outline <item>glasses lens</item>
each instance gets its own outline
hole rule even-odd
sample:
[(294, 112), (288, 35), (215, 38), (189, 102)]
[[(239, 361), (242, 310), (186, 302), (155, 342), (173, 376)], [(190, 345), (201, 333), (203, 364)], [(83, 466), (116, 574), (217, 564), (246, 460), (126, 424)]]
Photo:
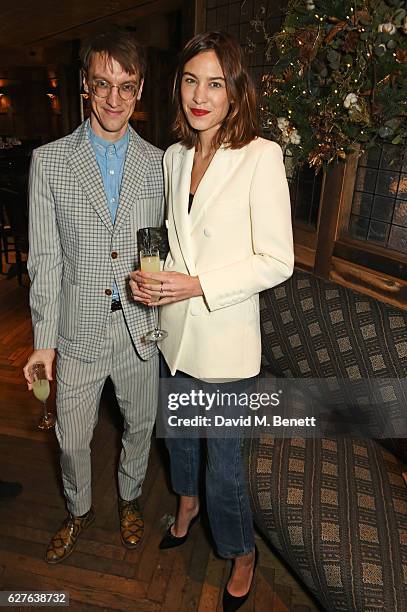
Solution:
[(92, 87), (93, 92), (96, 96), (104, 98), (108, 96), (110, 91), (110, 86), (108, 83), (95, 81), (97, 82), (93, 82)]
[(136, 85), (130, 83), (127, 83), (120, 85), (118, 89), (120, 97), (124, 100), (129, 100), (133, 98), (135, 96), (136, 92)]

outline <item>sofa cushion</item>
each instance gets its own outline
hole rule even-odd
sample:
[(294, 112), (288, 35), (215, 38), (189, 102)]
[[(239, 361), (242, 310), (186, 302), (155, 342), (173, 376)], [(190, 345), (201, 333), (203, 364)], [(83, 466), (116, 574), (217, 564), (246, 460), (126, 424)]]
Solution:
[(365, 377), (399, 378), (407, 376), (407, 312), (385, 304), (347, 288), (317, 278), (308, 273), (296, 270), (288, 281), (261, 294), (261, 320), (263, 364), (271, 369), (275, 374), (291, 377), (301, 377), (322, 378), (332, 376), (355, 379)]
[[(320, 378), (335, 377), (355, 380), (362, 378), (402, 379), (407, 377), (407, 312), (380, 302), (375, 299), (339, 285), (319, 279), (308, 273), (295, 270), (293, 276), (284, 283), (261, 294), (262, 361), (264, 370), (276, 376), (299, 378)], [(404, 428), (405, 419), (401, 406), (407, 406), (406, 386), (397, 384), (385, 405), (386, 412), (392, 420), (390, 431), (400, 431), (397, 419), (402, 419)], [(407, 463), (407, 438), (397, 438), (397, 433), (392, 437), (381, 442)], [(400, 401), (400, 394), (405, 400)]]
[(296, 439), (276, 439), (269, 436), (246, 441), (249, 490), (256, 524), (294, 571), (306, 584), (328, 612), (362, 612), (384, 610), (403, 612), (407, 609), (407, 490), (396, 458), (374, 441), (354, 438)]

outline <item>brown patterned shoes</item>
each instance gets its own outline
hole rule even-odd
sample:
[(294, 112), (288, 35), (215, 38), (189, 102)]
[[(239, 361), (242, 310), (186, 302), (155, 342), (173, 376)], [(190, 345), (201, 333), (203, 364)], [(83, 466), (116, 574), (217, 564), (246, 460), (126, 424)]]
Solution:
[(143, 537), (144, 531), (144, 521), (137, 500), (126, 501), (119, 498), (119, 505), (120, 525), (121, 539), (124, 546), (130, 549), (137, 547)]
[(88, 527), (94, 520), (95, 516), (93, 509), (92, 508), (84, 515), (79, 517), (69, 514), (60, 528), (55, 534), (51, 540), (46, 553), (45, 559), (47, 563), (54, 564), (64, 561), (74, 550), (77, 543), (77, 540), (82, 531)]

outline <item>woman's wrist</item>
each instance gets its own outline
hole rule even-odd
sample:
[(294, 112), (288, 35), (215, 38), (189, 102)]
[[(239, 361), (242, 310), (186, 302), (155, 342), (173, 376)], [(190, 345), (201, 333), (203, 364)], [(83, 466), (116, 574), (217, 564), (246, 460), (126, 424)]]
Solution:
[(195, 276), (191, 278), (193, 278), (195, 285), (194, 297), (203, 296), (203, 291), (200, 283), (199, 276)]

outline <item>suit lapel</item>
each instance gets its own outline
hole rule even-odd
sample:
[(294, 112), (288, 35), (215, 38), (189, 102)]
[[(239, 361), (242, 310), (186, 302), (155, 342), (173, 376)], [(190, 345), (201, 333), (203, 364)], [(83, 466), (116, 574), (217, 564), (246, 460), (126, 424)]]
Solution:
[(181, 151), (173, 157), (172, 179), (171, 194), (174, 222), (181, 251), (188, 271), (191, 275), (195, 275), (195, 261), (191, 235), (191, 224), (190, 217), (188, 213), (188, 204), (190, 188), (192, 168), (195, 150), (194, 148), (188, 149), (182, 147)]
[(134, 130), (130, 126), (130, 138), (125, 163), (121, 188), (119, 205), (115, 222), (114, 230), (118, 231), (121, 225), (130, 213), (138, 196), (140, 190), (144, 182), (145, 177), (149, 170), (149, 156), (143, 145), (141, 140)]
[(113, 226), (107, 204), (103, 182), (91, 143), (86, 133), (86, 123), (83, 123), (78, 130), (78, 145), (67, 160), (67, 162), (82, 188), (89, 202), (109, 231), (113, 232)]
[(191, 276), (196, 274), (194, 245), (192, 239), (192, 233), (209, 206), (216, 205), (215, 199), (221, 192), (227, 182), (231, 180), (231, 175), (236, 169), (236, 165), (242, 154), (242, 150), (233, 150), (223, 147), (218, 150), (212, 160), (199, 185), (195, 194), (190, 214), (188, 214), (188, 202), (190, 190), (192, 168), (195, 150), (182, 147), (179, 153), (173, 157), (172, 180), (172, 205), (174, 219), (178, 240), (185, 263)]
[(236, 164), (242, 152), (241, 150), (232, 150), (222, 146), (216, 153), (206, 171), (199, 184), (195, 194), (190, 216), (191, 232), (194, 229), (201, 219), (208, 206), (216, 205), (215, 198), (221, 193), (223, 188), (226, 183), (231, 180), (231, 173), (236, 170)]

